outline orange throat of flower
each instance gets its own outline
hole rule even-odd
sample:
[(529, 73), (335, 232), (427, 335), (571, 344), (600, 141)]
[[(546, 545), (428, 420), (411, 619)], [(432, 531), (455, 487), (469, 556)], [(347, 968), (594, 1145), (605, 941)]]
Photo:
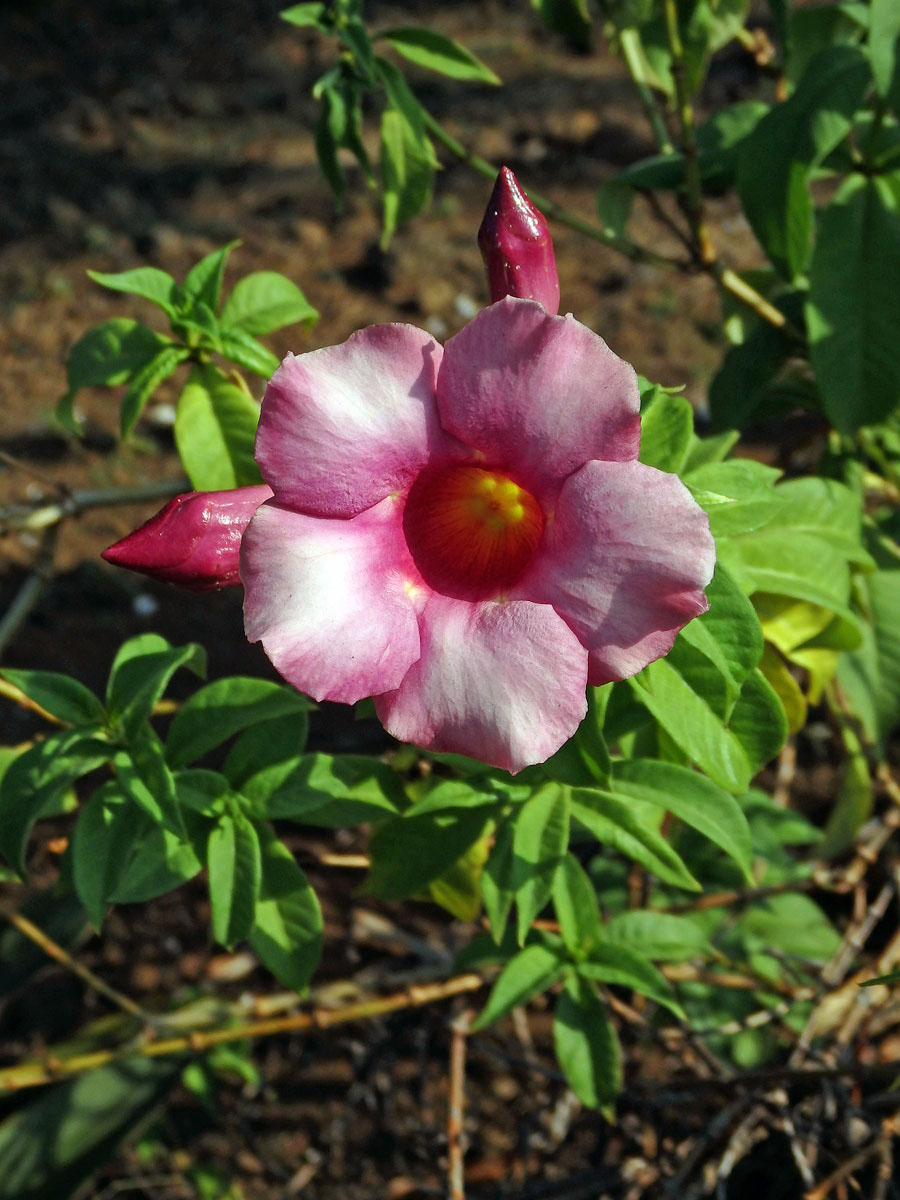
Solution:
[(545, 517), (533, 496), (504, 473), (480, 467), (457, 465), (423, 472), (412, 485), (405, 506), (403, 524), (407, 545), (425, 583), (440, 593), (467, 599), (485, 599), (501, 595), (520, 579), (533, 556), (542, 535)]

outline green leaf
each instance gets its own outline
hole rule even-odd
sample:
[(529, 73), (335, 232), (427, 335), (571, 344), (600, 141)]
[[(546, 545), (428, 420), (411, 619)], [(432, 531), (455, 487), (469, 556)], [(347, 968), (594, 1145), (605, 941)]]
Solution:
[(615, 238), (623, 238), (627, 236), (627, 227), (631, 214), (635, 193), (633, 188), (621, 180), (621, 176), (604, 181), (598, 189), (596, 196), (596, 205), (598, 216), (605, 233)]
[(222, 355), (228, 360), (265, 379), (269, 379), (279, 365), (279, 359), (245, 330), (236, 328), (222, 330), (219, 335), (219, 345)]
[(533, 921), (549, 900), (557, 867), (567, 850), (569, 833), (569, 789), (554, 783), (548, 783), (536, 791), (519, 809), (514, 818), (512, 886), (514, 890), (518, 913), (517, 933), (519, 944), (524, 943)]
[(613, 791), (625, 799), (634, 798), (658, 805), (710, 839), (736, 862), (749, 882), (752, 882), (750, 832), (744, 812), (733, 796), (702, 775), (677, 764), (647, 759), (634, 759), (615, 763)]
[(112, 757), (112, 749), (108, 744), (91, 737), (89, 731), (82, 729), (70, 729), (51, 734), (19, 755), (8, 765), (0, 778), (0, 853), (22, 877), (25, 873), (25, 855), (29, 833), (36, 819), (59, 813), (61, 798), (75, 780), (104, 764)]
[(317, 158), (321, 170), (332, 189), (336, 211), (342, 210), (346, 190), (346, 176), (337, 152), (341, 145), (348, 118), (346, 102), (342, 94), (335, 88), (326, 88), (322, 93), (314, 137)]
[(752, 772), (745, 752), (739, 740), (726, 726), (704, 697), (698, 694), (676, 668), (665, 658), (651, 664), (637, 676), (628, 681), (636, 698), (650, 711), (659, 724), (679, 747), (717, 783), (731, 791), (744, 791), (749, 784)]
[(415, 135), (400, 112), (391, 108), (383, 111), (381, 125), (381, 162), (383, 201), (383, 222), (382, 247), (386, 248), (399, 225), (417, 215), (427, 206), (430, 198), (433, 170), (425, 143)]
[(656, 827), (643, 816), (640, 806), (606, 791), (581, 788), (572, 790), (571, 815), (602, 844), (607, 845), (637, 862), (663, 881), (688, 890), (700, 890), (700, 886), (688, 870), (681, 858), (661, 835)]
[(238, 736), (228, 753), (223, 769), (228, 782), (248, 800), (256, 813), (264, 816), (267, 802), (284, 784), (289, 782), (301, 764), (308, 731), (308, 719), (306, 714), (298, 712), (287, 716), (265, 720), (250, 726)]
[(866, 569), (873, 566), (871, 556), (862, 543), (863, 506), (861, 492), (835, 480), (822, 477), (808, 476), (785, 481), (775, 489), (779, 504), (769, 525), (817, 535), (839, 550), (849, 562)]
[(124, 796), (117, 782), (110, 781), (94, 793), (83, 807), (72, 836), (72, 867), (75, 890), (95, 930), (99, 931), (105, 916), (110, 897), (115, 891), (128, 867), (132, 848), (139, 833), (146, 828), (147, 822), (141, 810)]
[(144, 1123), (160, 1105), (177, 1082), (183, 1061), (174, 1056), (162, 1059), (133, 1059), (99, 1068), (32, 1093), (28, 1101), (0, 1122), (0, 1200), (60, 1200), (93, 1190), (89, 1178), (112, 1159), (120, 1142)]
[(718, 543), (719, 558), (747, 594), (762, 593), (790, 597), (826, 608), (841, 616), (852, 626), (856, 623), (847, 605), (850, 589), (850, 572), (847, 557), (840, 546), (821, 535), (771, 526)]
[(590, 47), (591, 19), (586, 0), (531, 0), (531, 6), (540, 15), (549, 31), (562, 35), (577, 51), (586, 52)]
[(484, 1008), (473, 1023), (473, 1030), (482, 1029), (505, 1016), (515, 1008), (528, 1003), (534, 996), (549, 989), (562, 976), (563, 964), (558, 954), (539, 942), (527, 946), (515, 954), (505, 965), (492, 988)]
[(709, 950), (708, 938), (702, 926), (688, 917), (646, 910), (634, 910), (615, 914), (603, 928), (606, 941), (630, 947), (639, 946), (642, 954), (647, 958), (660, 961), (684, 961), (693, 957), (706, 954)]
[(840, 656), (837, 673), (839, 682), (855, 715), (860, 721), (869, 739), (885, 754), (888, 739), (900, 722), (900, 563), (892, 540), (872, 534), (870, 545), (878, 569), (857, 581), (861, 606), (866, 618), (862, 624), (862, 642), (859, 648)]
[(200, 299), (191, 302), (185, 298), (185, 303), (191, 303), (190, 312), (180, 316), (172, 322), (173, 330), (191, 347), (200, 348), (204, 351), (221, 351), (220, 332), (217, 317), (211, 308)]
[(859, 48), (848, 46), (831, 46), (813, 58), (793, 95), (764, 117), (741, 147), (737, 186), (747, 219), (775, 266), (789, 280), (803, 271), (808, 260), (812, 235), (813, 207), (807, 184), (811, 169), (819, 164), (847, 135), (870, 78), (868, 63)]
[(154, 357), (135, 373), (122, 399), (120, 414), (120, 423), (121, 435), (123, 439), (129, 435), (140, 416), (146, 403), (161, 383), (173, 374), (179, 365), (190, 358), (192, 352), (186, 347), (168, 344), (164, 346)]
[(139, 296), (148, 300), (164, 310), (170, 317), (176, 314), (174, 293), (177, 286), (173, 278), (164, 271), (151, 267), (143, 267), (116, 274), (107, 274), (88, 270), (87, 274), (95, 282), (106, 288)]
[(109, 897), (111, 903), (142, 903), (177, 889), (195, 877), (203, 867), (192, 842), (166, 828), (148, 823), (134, 842), (128, 859), (115, 890)]
[(320, 959), (322, 943), (322, 919), (318, 901), (303, 872), (297, 865), (289, 851), (270, 830), (260, 829), (260, 836), (262, 873), (259, 898), (256, 905), (254, 927), (250, 935), (250, 944), (263, 963), (284, 986), (300, 991), (305, 988)]
[(641, 413), (641, 440), (640, 461), (657, 469), (671, 473), (678, 473), (682, 468), (690, 445), (693, 428), (693, 411), (687, 400), (680, 396), (660, 391)]
[(362, 20), (357, 17), (352, 16), (336, 23), (335, 28), (339, 38), (351, 52), (355, 61), (355, 65), (366, 81), (371, 80), (374, 74), (375, 62), (374, 50), (369, 32)]
[[(727, 352), (720, 368), (710, 384), (708, 399), (712, 429), (717, 430), (736, 428), (743, 429), (777, 406), (794, 406), (796, 399), (788, 394), (785, 369), (797, 347), (784, 331), (760, 320), (739, 345), (732, 346)], [(792, 318), (798, 324), (802, 323), (802, 311)], [(775, 306), (783, 311), (789, 306), (783, 302)]]
[(319, 314), (308, 302), (303, 293), (291, 280), (276, 272), (259, 270), (238, 281), (225, 303), (220, 316), (220, 323), (226, 333), (235, 328), (254, 336), (263, 335), (292, 324), (303, 323), (308, 329), (316, 320)]
[(605, 942), (595, 945), (588, 958), (578, 964), (577, 971), (582, 977), (597, 982), (627, 987), (665, 1006), (679, 1018), (684, 1019), (685, 1015), (665, 978), (643, 953), (621, 944)]
[(745, 678), (758, 664), (762, 656), (764, 643), (759, 620), (753, 606), (723, 565), (717, 562), (713, 579), (706, 590), (710, 607), (707, 613), (689, 623), (682, 631), (680, 637), (705, 655), (723, 675), (728, 686), (731, 700), (736, 699)]
[(0, 676), (19, 689), (33, 701), (61, 721), (78, 726), (101, 726), (105, 720), (105, 709), (95, 695), (83, 685), (69, 676), (53, 672), (37, 671), (2, 667), (0, 671)]
[(721, 463), (726, 457), (739, 439), (739, 432), (733, 429), (729, 429), (724, 432), (701, 438), (694, 434), (685, 462), (681, 470), (682, 475), (686, 475), (707, 466)]
[(494, 807), (505, 798), (495, 786), (490, 778), (477, 778), (469, 780), (439, 780), (418, 800), (406, 811), (405, 816), (414, 816), (426, 812), (457, 808)]
[(869, 33), (867, 49), (873, 75), (878, 93), (883, 98), (890, 98), (896, 110), (900, 96), (900, 9), (894, 0), (870, 0), (869, 11)]
[(786, 76), (790, 86), (795, 87), (807, 72), (810, 62), (820, 51), (836, 44), (859, 45), (868, 22), (863, 5), (843, 0), (843, 2), (812, 6), (808, 8), (791, 6), (788, 34), (785, 40)]
[(767, 953), (773, 948), (787, 954), (820, 961), (828, 960), (837, 950), (841, 942), (840, 936), (819, 907), (807, 896), (800, 894), (784, 894), (769, 897), (752, 905), (738, 918), (737, 927), (745, 939), (748, 949)]
[(223, 247), (209, 254), (192, 267), (185, 278), (182, 291), (190, 303), (189, 308), (193, 307), (199, 302), (205, 305), (214, 314), (218, 309), (220, 296), (227, 260), (232, 250), (241, 244), (239, 240), (233, 240)]
[(426, 135), (421, 107), (401, 74), (392, 64), (378, 57), (378, 73), (389, 99), (389, 105), (381, 115), (381, 166), (384, 209), (382, 243), (386, 247), (399, 225), (421, 212), (429, 202), (433, 175), (437, 164), (431, 143)]
[(177, 711), (170, 726), (166, 746), (167, 761), (173, 769), (195, 761), (230, 737), (254, 724), (282, 716), (305, 715), (310, 707), (310, 702), (291, 688), (268, 680), (241, 676), (233, 676), (217, 680), (194, 693)]
[(897, 353), (897, 330), (900, 325), (900, 295), (892, 267), (900, 263), (900, 213), (895, 193), (886, 179), (856, 175), (848, 179), (820, 218), (817, 241), (810, 271), (810, 287), (807, 311), (811, 358), (826, 415), (841, 432), (852, 432), (860, 426), (881, 422), (900, 405), (900, 357)]
[(777, 470), (748, 459), (731, 459), (724, 462), (707, 463), (693, 470), (685, 477), (685, 481), (695, 494), (700, 490), (733, 499), (733, 504), (704, 505), (710, 516), (711, 530), (717, 541), (717, 549), (721, 551), (720, 539), (756, 529), (770, 521), (778, 507), (779, 499), (775, 492), (774, 485), (781, 475)]
[(860, 742), (850, 722), (845, 722), (842, 726), (845, 758), (839, 771), (837, 795), (817, 848), (817, 857), (827, 861), (843, 853), (852, 847), (860, 831), (872, 814), (874, 800), (872, 779), (868, 763)]
[[(716, 193), (724, 191), (735, 184), (740, 146), (770, 109), (769, 105), (759, 101), (744, 101), (730, 105), (715, 114), (697, 128), (696, 137), (701, 184), (706, 191)], [(628, 167), (616, 178), (635, 190), (680, 189), (685, 181), (684, 157), (681, 153), (674, 152), (646, 158)]]
[(218, 772), (199, 768), (194, 768), (174, 772), (176, 794), (179, 803), (203, 815), (219, 817), (225, 811), (229, 804), (235, 802), (235, 794), (227, 779)]
[(776, 757), (783, 747), (788, 735), (788, 722), (786, 712), (779, 695), (760, 669), (754, 669), (744, 682), (740, 696), (731, 713), (728, 726), (741, 743), (750, 764), (751, 772), (755, 774)]
[(236, 810), (224, 815), (210, 833), (207, 848), (207, 857), (213, 936), (229, 949), (237, 942), (247, 937), (254, 925), (256, 901), (260, 893), (262, 873), (260, 844), (256, 828), (240, 811)]
[(387, 40), (395, 50), (405, 58), (419, 66), (458, 80), (499, 85), (501, 81), (496, 74), (472, 53), (448, 37), (432, 30), (416, 27), (395, 27), (379, 33), (376, 38)]
[(299, 27), (307, 27), (312, 26), (324, 30), (328, 28), (325, 18), (328, 6), (322, 2), (308, 2), (294, 5), (280, 12), (279, 15), (282, 20)]
[(220, 490), (258, 483), (262, 480), (252, 454), (259, 415), (259, 405), (247, 392), (231, 383), (216, 368), (204, 367), (193, 371), (178, 402), (174, 430), (176, 446), (195, 490)]
[(583, 1104), (591, 1108), (600, 1108), (613, 1102), (621, 1086), (621, 1057), (617, 1039), (603, 1006), (591, 985), (575, 976), (569, 979), (557, 1002), (553, 1030), (556, 1055), (569, 1085)]
[(558, 864), (553, 883), (552, 898), (564, 943), (571, 954), (576, 957), (584, 956), (601, 936), (600, 914), (595, 889), (589, 877), (577, 859), (570, 853), (565, 855)]
[(443, 875), (429, 884), (426, 893), (427, 897), (459, 920), (469, 922), (476, 920), (481, 912), (482, 905), (480, 889), (480, 882), (485, 862), (490, 850), (489, 831), (486, 831)]
[(587, 713), (573, 736), (559, 750), (540, 766), (539, 771), (551, 780), (576, 786), (607, 786), (611, 769), (609, 750), (603, 733), (606, 705), (611, 687), (601, 688), (589, 687), (587, 691)]
[(315, 132), (316, 151), (320, 166), (334, 193), (336, 209), (342, 208), (345, 190), (345, 173), (336, 151), (342, 147), (350, 150), (360, 164), (368, 182), (374, 183), (374, 178), (366, 149), (362, 139), (362, 85), (347, 64), (328, 72), (318, 81), (313, 90), (314, 97), (320, 100), (321, 106)]
[[(261, 770), (237, 783), (230, 755), (225, 770), (241, 792), (249, 797), (261, 797), (263, 814), (270, 819), (291, 818), (309, 824), (336, 827), (395, 816), (406, 802), (402, 779), (390, 766), (369, 756), (315, 754), (303, 755), (298, 763), (278, 779), (277, 769), (266, 778)], [(269, 785), (276, 780), (274, 790)]]
[(128, 382), (164, 349), (173, 346), (171, 341), (136, 321), (128, 318), (114, 318), (94, 327), (72, 346), (67, 361), (67, 380), (69, 391), (73, 393), (82, 387), (103, 386), (117, 386)]
[(202, 678), (206, 669), (205, 650), (194, 642), (181, 647), (173, 647), (160, 635), (148, 633), (134, 637), (121, 646), (114, 659), (108, 681), (106, 699), (110, 723), (120, 726), (129, 736), (143, 725), (177, 669), (184, 667)]
[(513, 844), (514, 822), (508, 818), (497, 829), (492, 849), (483, 869), (480, 882), (484, 908), (489, 922), (492, 938), (498, 946), (503, 941), (509, 914), (514, 900), (513, 881)]
[(371, 869), (364, 886), (367, 893), (386, 900), (400, 900), (415, 894), (446, 873), (484, 833), (489, 817), (484, 809), (458, 809), (425, 813), (413, 817), (402, 816), (378, 827), (370, 843)]
[(182, 837), (185, 831), (173, 775), (166, 764), (162, 743), (151, 727), (146, 725), (132, 732), (127, 749), (117, 752), (114, 761), (117, 778), (122, 788), (133, 801), (154, 822)]
[(862, 513), (861, 494), (837, 481), (821, 477), (809, 476), (783, 482), (771, 492), (776, 504), (767, 521), (763, 535), (779, 530), (818, 538), (840, 553), (846, 561), (868, 568), (872, 565), (870, 556), (862, 544)]

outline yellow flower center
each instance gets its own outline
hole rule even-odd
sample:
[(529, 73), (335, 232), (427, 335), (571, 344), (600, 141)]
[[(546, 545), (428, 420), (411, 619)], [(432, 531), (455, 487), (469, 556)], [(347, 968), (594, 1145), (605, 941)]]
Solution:
[(479, 599), (498, 595), (519, 581), (535, 551), (543, 531), (544, 519), (540, 507), (532, 495), (504, 473), (479, 467), (460, 465), (422, 472), (409, 491), (404, 512), (404, 533), (413, 558), (426, 583), (440, 593), (462, 598)]

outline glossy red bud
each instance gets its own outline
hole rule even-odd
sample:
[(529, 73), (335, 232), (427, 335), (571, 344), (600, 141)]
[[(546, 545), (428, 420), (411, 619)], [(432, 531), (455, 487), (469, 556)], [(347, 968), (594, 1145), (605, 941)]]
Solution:
[(550, 230), (545, 218), (521, 189), (512, 171), (504, 166), (499, 173), (478, 236), (478, 242), (487, 270), (492, 303), (508, 296), (538, 300), (550, 314), (557, 314), (559, 307), (560, 288)]
[(114, 564), (198, 592), (214, 590), (239, 584), (239, 555), (242, 536), (256, 509), (274, 493), (267, 485), (259, 485), (214, 492), (191, 492), (177, 496), (142, 526), (103, 552), (102, 558)]

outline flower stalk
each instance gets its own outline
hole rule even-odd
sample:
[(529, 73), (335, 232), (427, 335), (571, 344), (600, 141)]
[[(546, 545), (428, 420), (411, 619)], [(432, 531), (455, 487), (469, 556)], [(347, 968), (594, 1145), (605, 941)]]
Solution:
[(671, 69), (675, 88), (677, 112), (681, 132), (682, 150), (684, 155), (686, 188), (685, 211), (692, 230), (695, 254), (705, 269), (716, 261), (717, 255), (705, 220), (699, 162), (693, 111), (687, 85), (685, 56), (679, 28), (676, 0), (664, 0), (664, 12), (667, 35), (672, 62)]

